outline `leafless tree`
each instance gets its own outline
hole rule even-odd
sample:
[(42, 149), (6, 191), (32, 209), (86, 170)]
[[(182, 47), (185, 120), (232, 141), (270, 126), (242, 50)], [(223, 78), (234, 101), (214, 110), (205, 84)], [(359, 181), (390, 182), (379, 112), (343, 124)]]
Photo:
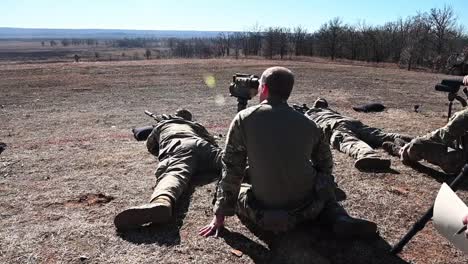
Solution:
[(321, 45), (323, 49), (326, 54), (331, 57), (331, 61), (335, 59), (340, 51), (342, 44), (343, 37), (345, 30), (342, 20), (337, 16), (321, 26), (318, 33)]
[(437, 55), (441, 55), (445, 52), (448, 45), (448, 41), (453, 38), (456, 34), (456, 20), (453, 9), (445, 5), (443, 9), (437, 9), (435, 8), (431, 9), (428, 18), (428, 22), (430, 23), (432, 32), (434, 33), (435, 49)]
[(149, 60), (151, 57), (152, 53), (150, 49), (146, 49), (145, 52), (145, 54), (144, 55), (147, 60)]
[(308, 34), (306, 29), (300, 26), (294, 28), (292, 36), (292, 40), (294, 48), (294, 55), (297, 56), (305, 55), (307, 50), (306, 39)]

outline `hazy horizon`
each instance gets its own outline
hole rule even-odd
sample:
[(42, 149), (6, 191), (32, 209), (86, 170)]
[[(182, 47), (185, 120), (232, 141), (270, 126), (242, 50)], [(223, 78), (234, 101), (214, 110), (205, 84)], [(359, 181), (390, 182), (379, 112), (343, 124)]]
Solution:
[(239, 31), (215, 30), (194, 30), (174, 29), (176, 30), (170, 29), (133, 29), (111, 28), (53, 28), (31, 27), (6, 27), (0, 26), (0, 29), (22, 29), (43, 30), (83, 30), (110, 31), (114, 30), (119, 31), (165, 31), (186, 32), (237, 32)]
[(468, 25), (468, 4), (463, 0), (417, 0), (413, 1), (401, 0), (396, 0), (389, 2), (367, 0), (357, 1), (350, 1), (330, 0), (325, 2), (317, 0), (299, 0), (292, 4), (276, 0), (261, 0), (257, 1), (239, 0), (232, 4), (223, 3), (213, 0), (190, 1), (182, 0), (170, 2), (166, 1), (150, 0), (130, 1), (126, 0), (118, 1), (103, 0), (99, 1), (82, 0), (78, 1), (69, 1), (45, 0), (41, 1), (23, 0), (5, 0), (0, 3), (1, 10), (9, 10), (0, 16), (0, 27), (17, 28), (52, 29), (150, 30), (191, 31), (248, 31), (256, 25), (263, 27), (290, 27), (301, 26), (309, 31), (315, 31), (324, 23), (335, 17), (339, 17), (347, 24), (364, 23), (368, 25), (378, 25), (415, 15), (419, 12), (426, 12), (433, 8), (442, 8), (446, 5), (452, 7), (460, 25)]

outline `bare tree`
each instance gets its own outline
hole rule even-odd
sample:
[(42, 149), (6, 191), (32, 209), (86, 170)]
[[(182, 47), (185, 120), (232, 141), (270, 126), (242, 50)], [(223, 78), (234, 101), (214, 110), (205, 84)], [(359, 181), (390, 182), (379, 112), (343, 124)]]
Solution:
[(263, 43), (262, 42), (264, 33), (262, 31), (261, 27), (257, 24), (253, 26), (251, 30), (246, 33), (243, 43), (243, 52), (246, 57), (251, 55), (256, 56), (260, 55), (260, 51), (261, 51), (263, 47), (262, 48)]
[(430, 10), (429, 17), (429, 22), (431, 26), (431, 29), (435, 37), (434, 42), (435, 40), (435, 48), (437, 55), (441, 55), (446, 51), (446, 47), (448, 43), (449, 38), (453, 38), (456, 33), (456, 29), (455, 28), (456, 24), (456, 20), (453, 9), (445, 5), (443, 9), (438, 9), (434, 8)]
[(146, 49), (144, 55), (147, 60), (149, 60), (151, 57), (152, 53), (150, 49)]
[(406, 41), (405, 40), (406, 45), (404, 49), (400, 60), (400, 64), (407, 64), (407, 70), (410, 71), (414, 64), (422, 64), (426, 53), (428, 52), (429, 43), (430, 39), (430, 34), (431, 26), (428, 22), (426, 18), (423, 14), (419, 14), (411, 19), (412, 21)]
[(235, 58), (238, 59), (240, 54), (240, 50), (242, 49), (243, 43), (245, 40), (245, 36), (243, 33), (239, 32), (234, 32), (231, 37), (234, 50)]
[(287, 55), (288, 54), (290, 50), (289, 37), (291, 33), (289, 28), (277, 28), (276, 35), (277, 33), (278, 42), (277, 40), (278, 48), (280, 50), (278, 50), (280, 57), (280, 59), (283, 59), (285, 55)]
[(344, 34), (345, 28), (343, 25), (342, 20), (337, 16), (321, 26), (318, 33), (319, 35), (319, 40), (322, 45), (322, 47), (325, 51), (331, 58), (333, 60), (335, 59), (340, 51), (342, 44), (342, 38)]
[(297, 27), (293, 29), (292, 40), (293, 43), (295, 56), (305, 55), (307, 50), (306, 46), (307, 30), (300, 26)]
[(68, 46), (69, 46), (71, 42), (69, 41), (71, 40), (66, 39), (62, 39), (61, 42), (62, 46), (65, 46), (63, 47)]
[(262, 46), (263, 48), (263, 52), (264, 56), (270, 59), (273, 59), (273, 57), (276, 53), (278, 37), (277, 39), (277, 28), (270, 27), (265, 31), (264, 36), (264, 41)]

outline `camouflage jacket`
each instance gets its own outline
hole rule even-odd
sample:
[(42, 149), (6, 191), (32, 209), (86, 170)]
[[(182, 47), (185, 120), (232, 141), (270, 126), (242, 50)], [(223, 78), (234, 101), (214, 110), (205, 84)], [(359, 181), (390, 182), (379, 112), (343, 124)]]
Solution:
[(183, 118), (168, 116), (164, 116), (164, 118), (156, 124), (153, 130), (148, 137), (146, 143), (148, 151), (154, 155), (159, 157), (164, 153), (159, 153), (160, 148), (163, 144), (167, 144), (170, 140), (174, 139), (187, 138), (199, 138), (203, 139), (207, 141), (215, 146), (218, 146), (215, 139), (205, 128), (205, 127), (198, 123), (181, 119)]
[(296, 111), (284, 102), (264, 102), (258, 105), (248, 108), (238, 113), (231, 123), (222, 160), (223, 164), (222, 177), (218, 185), (217, 196), (214, 208), (214, 213), (229, 216), (234, 214), (239, 191), (244, 176), (247, 160), (249, 165), (249, 173), (253, 194), (257, 202), (265, 209), (289, 209), (301, 207), (314, 191), (322, 194), (323, 199), (334, 199), (334, 181), (332, 175), (333, 162), (329, 144), (315, 123)]

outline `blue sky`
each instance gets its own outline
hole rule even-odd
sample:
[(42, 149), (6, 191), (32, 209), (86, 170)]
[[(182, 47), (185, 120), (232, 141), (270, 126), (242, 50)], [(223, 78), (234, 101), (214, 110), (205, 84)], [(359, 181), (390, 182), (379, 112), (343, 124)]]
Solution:
[(195, 30), (234, 31), (251, 29), (256, 23), (263, 27), (276, 26), (294, 27), (300, 25), (306, 28), (310, 31), (315, 30), (323, 23), (334, 17), (341, 17), (345, 23), (354, 24), (360, 21), (370, 25), (376, 25), (413, 15), (419, 11), (424, 12), (436, 7), (441, 8), (444, 4), (452, 6), (458, 18), (458, 22), (465, 26), (465, 33), (468, 28), (468, 0), (439, 1), (433, 0), (394, 0), (390, 1), (376, 0), (327, 0), (323, 1), (313, 0), (284, 1), (270, 0), (236, 0), (232, 1), (214, 0), (151, 0), (29, 0), (1, 0), (0, 5), (0, 27), (62, 28), (140, 29), (171, 30)]

